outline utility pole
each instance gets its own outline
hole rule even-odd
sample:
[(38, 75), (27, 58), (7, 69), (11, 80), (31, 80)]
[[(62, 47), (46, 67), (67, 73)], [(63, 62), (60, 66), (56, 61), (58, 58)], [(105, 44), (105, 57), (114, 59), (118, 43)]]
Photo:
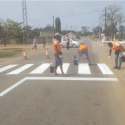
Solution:
[(106, 6), (105, 8), (105, 32), (106, 30)]
[(54, 27), (54, 15), (53, 18), (53, 36), (55, 34)]
[(66, 35), (67, 33), (67, 24), (66, 26)]
[(22, 0), (22, 7), (23, 21), (23, 44), (27, 44), (28, 42), (28, 25), (27, 12), (26, 0)]

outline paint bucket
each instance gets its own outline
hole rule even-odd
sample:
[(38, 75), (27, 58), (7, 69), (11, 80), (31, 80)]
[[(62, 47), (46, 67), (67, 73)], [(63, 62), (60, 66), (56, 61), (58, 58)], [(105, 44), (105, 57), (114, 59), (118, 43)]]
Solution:
[(72, 58), (73, 60), (76, 59), (76, 55), (72, 55)]
[(75, 59), (73, 60), (74, 64), (74, 65), (78, 65), (77, 59)]
[(50, 67), (50, 73), (54, 73), (54, 71), (55, 67), (51, 66)]

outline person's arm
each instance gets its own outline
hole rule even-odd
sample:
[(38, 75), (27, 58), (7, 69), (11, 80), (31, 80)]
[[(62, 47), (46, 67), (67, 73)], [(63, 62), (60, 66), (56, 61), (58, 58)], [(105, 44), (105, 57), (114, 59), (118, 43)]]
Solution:
[(59, 53), (57, 45), (55, 45), (55, 49), (58, 55), (60, 55), (60, 53)]
[(111, 56), (112, 50), (111, 48), (109, 51), (109, 56)]

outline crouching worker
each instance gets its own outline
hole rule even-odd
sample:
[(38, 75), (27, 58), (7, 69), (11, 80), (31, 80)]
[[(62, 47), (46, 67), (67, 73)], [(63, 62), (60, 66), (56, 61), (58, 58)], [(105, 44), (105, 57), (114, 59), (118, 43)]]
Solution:
[(58, 75), (56, 71), (58, 66), (60, 66), (61, 71), (63, 76), (67, 76), (66, 75), (63, 71), (62, 65), (63, 65), (62, 61), (63, 57), (62, 55), (60, 41), (61, 43), (61, 35), (59, 33), (55, 33), (53, 44), (54, 51), (55, 61), (55, 75)]
[[(120, 69), (121, 68), (122, 60), (121, 61), (122, 54), (124, 50), (124, 47), (121, 43), (117, 42), (112, 42), (114, 43), (109, 42), (108, 45), (110, 47), (109, 54), (109, 58), (108, 56), (109, 60), (111, 57), (112, 49), (115, 50), (115, 65), (114, 69)], [(118, 56), (119, 58), (119, 67), (118, 64)]]
[(77, 61), (78, 63), (80, 59), (83, 54), (85, 54), (88, 60), (89, 64), (90, 65), (91, 65), (90, 60), (88, 54), (88, 49), (86, 45), (82, 42), (79, 46), (78, 50), (79, 56)]

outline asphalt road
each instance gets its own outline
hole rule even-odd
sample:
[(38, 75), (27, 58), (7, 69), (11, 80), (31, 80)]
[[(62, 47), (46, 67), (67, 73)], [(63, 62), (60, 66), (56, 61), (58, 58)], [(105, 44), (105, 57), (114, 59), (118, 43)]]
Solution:
[[(62, 49), (64, 59), (63, 62), (65, 66), (65, 70), (67, 73), (67, 77), (62, 77), (61, 75), (55, 76), (49, 72), (49, 62), (54, 66), (54, 60), (53, 49), (49, 49), (49, 55), (50, 59), (45, 59), (45, 51), (28, 57), (27, 56), (28, 60), (20, 60), (8, 64), (4, 64), (0, 66), (0, 125), (125, 125), (125, 86), (115, 75), (112, 71), (112, 69), (107, 69), (108, 66), (105, 67), (105, 62), (100, 62), (97, 53), (105, 51), (106, 47), (98, 45), (94, 42), (89, 41), (86, 37), (83, 40), (87, 45), (89, 49), (89, 54), (92, 65), (91, 66), (87, 65), (88, 61), (82, 57), (80, 60), (80, 65), (73, 65), (72, 55), (77, 55), (78, 58), (78, 52), (77, 48), (71, 48), (68, 50), (65, 48)], [(94, 45), (97, 49), (93, 49)], [(102, 64), (100, 68), (98, 64)], [(11, 65), (12, 67), (7, 68)]]

